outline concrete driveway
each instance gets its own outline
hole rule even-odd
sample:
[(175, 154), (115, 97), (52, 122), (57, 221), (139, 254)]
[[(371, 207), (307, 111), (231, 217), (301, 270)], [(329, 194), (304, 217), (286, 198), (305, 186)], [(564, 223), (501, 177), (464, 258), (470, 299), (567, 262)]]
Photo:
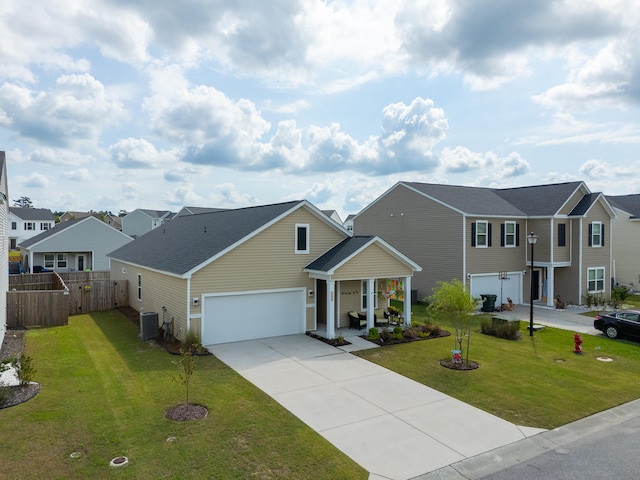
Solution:
[(520, 427), (346, 352), (304, 335), (294, 335), (210, 346), (209, 350), (222, 361), (273, 398), (368, 471), (371, 479), (410, 479), (540, 433), (541, 429)]

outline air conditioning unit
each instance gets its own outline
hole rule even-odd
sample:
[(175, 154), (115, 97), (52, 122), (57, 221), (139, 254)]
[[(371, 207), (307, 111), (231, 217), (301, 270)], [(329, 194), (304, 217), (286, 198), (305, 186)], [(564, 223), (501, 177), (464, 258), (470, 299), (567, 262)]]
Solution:
[(158, 335), (159, 324), (158, 321), (159, 316), (157, 312), (141, 312), (140, 315), (140, 333), (139, 337), (142, 341), (156, 338)]

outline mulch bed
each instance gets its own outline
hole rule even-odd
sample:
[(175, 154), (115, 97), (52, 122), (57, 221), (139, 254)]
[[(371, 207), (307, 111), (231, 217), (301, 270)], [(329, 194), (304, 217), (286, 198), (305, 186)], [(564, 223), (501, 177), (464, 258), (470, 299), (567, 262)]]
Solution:
[[(40, 384), (35, 382), (31, 382), (27, 384), (5, 387), (7, 390), (6, 400), (0, 404), (0, 409), (12, 407), (28, 401), (39, 393), (41, 388)], [(25, 328), (19, 329), (7, 329), (4, 340), (0, 349), (0, 361), (18, 357), (24, 352), (25, 342)]]
[(463, 362), (455, 362), (452, 360), (440, 360), (440, 365), (446, 368), (463, 371), (475, 370), (475, 369), (479, 368), (479, 364), (473, 361)]
[(176, 421), (191, 421), (206, 418), (208, 414), (208, 409), (202, 405), (194, 404), (184, 405), (186, 404), (180, 404), (168, 409), (165, 413), (165, 418)]
[(311, 332), (306, 332), (306, 335), (310, 336), (310, 337), (321, 341), (332, 346), (337, 347), (342, 346), (351, 345), (351, 343), (343, 339), (341, 340), (337, 338), (332, 339), (328, 339), (321, 336), (313, 333)]
[(396, 339), (392, 337), (386, 339), (386, 340), (381, 337), (377, 339), (369, 339), (365, 334), (360, 337), (379, 346), (386, 346), (409, 343), (426, 340), (445, 337), (450, 336), (450, 332), (444, 330), (440, 330), (439, 334), (432, 334), (426, 337), (418, 337), (410, 338), (404, 337), (401, 339)]

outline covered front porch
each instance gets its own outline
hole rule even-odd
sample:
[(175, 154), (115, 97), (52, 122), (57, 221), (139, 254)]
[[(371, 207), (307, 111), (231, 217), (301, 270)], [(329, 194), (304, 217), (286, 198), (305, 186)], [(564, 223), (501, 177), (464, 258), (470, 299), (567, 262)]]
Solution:
[[(315, 287), (313, 298), (314, 333), (332, 339), (339, 335), (344, 336), (347, 330), (356, 330), (361, 334), (376, 326), (376, 317), (380, 325), (384, 314), (384, 309), (389, 306), (391, 299), (399, 300), (401, 307), (400, 312), (404, 325), (411, 325), (411, 283), (413, 272), (422, 270), (419, 266), (378, 237), (370, 236), (355, 236), (345, 240), (306, 267), (305, 271), (314, 279)], [(349, 320), (349, 312), (360, 314), (365, 322), (357, 330)]]

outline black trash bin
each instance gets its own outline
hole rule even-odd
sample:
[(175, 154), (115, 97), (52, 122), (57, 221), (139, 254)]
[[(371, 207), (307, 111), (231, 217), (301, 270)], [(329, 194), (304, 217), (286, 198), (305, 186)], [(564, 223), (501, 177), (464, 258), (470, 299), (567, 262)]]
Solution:
[(491, 294), (481, 294), (481, 297), (483, 301), (483, 305), (481, 309), (484, 312), (494, 312), (495, 310), (495, 304), (497, 299), (497, 295)]

